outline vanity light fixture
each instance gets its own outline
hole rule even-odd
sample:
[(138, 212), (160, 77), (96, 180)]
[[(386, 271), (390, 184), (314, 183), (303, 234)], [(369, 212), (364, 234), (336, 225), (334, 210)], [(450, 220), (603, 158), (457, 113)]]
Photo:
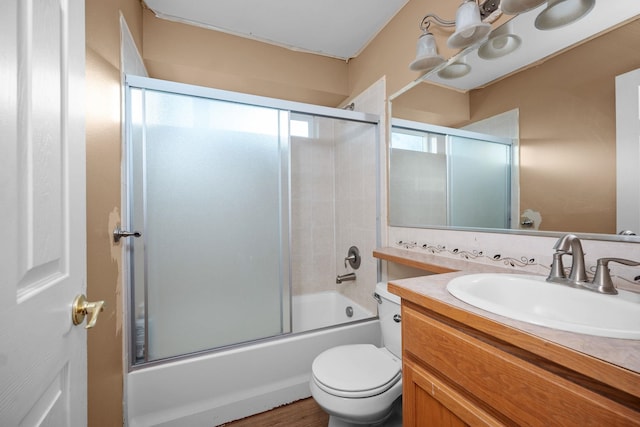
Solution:
[(509, 15), (516, 15), (533, 9), (537, 7), (547, 0), (500, 0), (500, 8), (504, 14)]
[(461, 61), (457, 61), (448, 65), (437, 72), (437, 74), (440, 78), (447, 79), (454, 79), (462, 77), (466, 75), (471, 71), (471, 67), (467, 64)]
[(465, 0), (459, 7), (456, 13), (456, 19), (454, 23), (456, 28), (454, 34), (451, 35), (447, 41), (448, 48), (461, 49), (471, 45), (481, 40), (491, 32), (491, 25), (481, 21), (479, 6), (474, 0)]
[(480, 58), (488, 60), (500, 58), (514, 51), (520, 47), (521, 43), (521, 38), (514, 34), (507, 33), (499, 35), (492, 36), (478, 48), (478, 55)]
[[(444, 68), (453, 67), (457, 72), (452, 75), (452, 70), (447, 71), (441, 66), (445, 61), (438, 53), (435, 38), (429, 30), (431, 22), (443, 27), (455, 27), (455, 31), (446, 42), (450, 48), (463, 49), (475, 44), (480, 44), (476, 53), (481, 59), (490, 60), (503, 57), (518, 49), (522, 43), (521, 37), (513, 33), (491, 34), (483, 44), (479, 43), (491, 32), (491, 25), (487, 22), (492, 22), (502, 14), (515, 15), (530, 11), (546, 3), (544, 9), (535, 17), (534, 27), (539, 30), (550, 30), (570, 24), (584, 17), (594, 8), (596, 0), (483, 0), (464, 0), (457, 10), (455, 21), (445, 20), (434, 14), (429, 13), (422, 18), (419, 27), (423, 31), (417, 42), (416, 57), (408, 67), (412, 70), (426, 73), (435, 68), (442, 68), (438, 74), (441, 78), (459, 78), (470, 71), (470, 67), (467, 63), (462, 66), (453, 63)], [(459, 73), (465, 70), (464, 74)]]
[(534, 25), (538, 30), (550, 30), (570, 24), (580, 19), (589, 13), (593, 8), (595, 4), (595, 0), (548, 0), (546, 8), (536, 17)]
[(420, 23), (420, 27), (422, 33), (418, 41), (416, 58), (410, 65), (410, 69), (416, 71), (427, 71), (441, 64), (444, 60), (438, 55), (434, 37), (428, 30), (432, 22), (444, 27), (451, 27), (455, 26), (455, 32), (451, 35), (447, 41), (448, 47), (455, 49), (461, 49), (478, 42), (487, 36), (491, 29), (491, 25), (482, 21), (479, 7), (475, 0), (465, 0), (458, 8), (455, 21), (445, 20), (434, 14), (428, 14), (423, 17)]
[[(551, 30), (575, 22), (584, 16), (592, 10), (595, 4), (595, 0), (547, 0), (547, 6), (537, 17), (534, 24), (537, 29), (542, 30)], [(500, 0), (500, 8), (504, 14), (510, 15), (514, 15), (528, 11), (544, 3), (545, 0)]]
[(414, 71), (426, 71), (434, 68), (444, 62), (444, 58), (438, 54), (436, 42), (433, 34), (427, 32), (428, 24), (427, 26), (418, 40), (416, 50), (417, 51), (415, 60), (411, 62), (409, 68)]

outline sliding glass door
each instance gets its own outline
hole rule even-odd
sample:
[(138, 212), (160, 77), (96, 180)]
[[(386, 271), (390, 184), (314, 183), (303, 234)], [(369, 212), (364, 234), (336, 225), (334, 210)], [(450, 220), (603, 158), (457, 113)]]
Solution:
[(142, 237), (127, 241), (130, 249), (133, 286), (133, 307), (137, 338), (135, 357), (139, 361), (152, 361), (277, 335), (290, 331), (288, 256), (288, 111), (187, 94), (143, 88), (129, 87), (130, 135), (128, 150), (129, 228), (141, 231)]

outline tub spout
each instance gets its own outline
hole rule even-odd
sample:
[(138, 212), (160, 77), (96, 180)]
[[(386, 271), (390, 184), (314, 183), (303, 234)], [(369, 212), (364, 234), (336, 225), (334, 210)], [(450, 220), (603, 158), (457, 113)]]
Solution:
[(352, 272), (353, 273), (349, 273), (342, 275), (337, 275), (336, 279), (336, 283), (339, 284), (340, 284), (345, 281), (352, 281), (356, 280), (356, 274)]

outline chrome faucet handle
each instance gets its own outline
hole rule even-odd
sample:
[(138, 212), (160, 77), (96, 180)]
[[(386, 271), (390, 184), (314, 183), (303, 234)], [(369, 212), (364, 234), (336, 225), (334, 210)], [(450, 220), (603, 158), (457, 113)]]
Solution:
[(553, 260), (550, 272), (546, 280), (550, 282), (566, 281), (566, 276), (562, 259), (562, 256), (566, 255), (569, 253), (561, 250), (557, 250), (553, 255)]
[(355, 255), (351, 255), (346, 257), (345, 256), (344, 263), (345, 268), (347, 268), (348, 263), (351, 263), (356, 261), (356, 257)]
[(360, 267), (361, 261), (361, 257), (358, 248), (355, 246), (351, 246), (348, 251), (348, 255), (344, 260), (344, 264), (346, 269), (347, 267), (347, 263), (355, 270), (356, 270)]
[(597, 269), (592, 284), (591, 289), (598, 292), (606, 294), (619, 294), (612, 282), (608, 265), (609, 262), (614, 262), (630, 266), (640, 266), (640, 262), (619, 258), (601, 258), (597, 260)]

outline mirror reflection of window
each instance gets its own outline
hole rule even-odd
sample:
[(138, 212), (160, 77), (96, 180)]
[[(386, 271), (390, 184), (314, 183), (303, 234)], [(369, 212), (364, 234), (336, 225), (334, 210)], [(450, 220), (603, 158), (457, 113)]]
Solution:
[(293, 137), (311, 138), (312, 120), (312, 116), (293, 115), (289, 122), (290, 130), (290, 135)]
[(397, 128), (392, 132), (391, 145), (392, 148), (437, 154), (438, 153), (444, 153), (446, 148), (445, 141), (446, 143), (445, 135), (418, 131), (407, 129), (401, 129)]
[(511, 140), (476, 133), (415, 123), (412, 127), (411, 122), (396, 120), (391, 133), (389, 188), (389, 220), (391, 225), (404, 226), (453, 226), (489, 228), (509, 228), (511, 204)]
[(427, 224), (446, 225), (447, 221), (446, 211), (447, 199), (446, 187), (447, 175), (446, 157), (444, 153), (431, 153), (418, 150), (411, 150), (392, 148), (390, 158), (390, 168), (391, 172), (389, 176), (390, 184), (389, 198), (390, 208), (390, 225), (416, 226), (420, 224)]

